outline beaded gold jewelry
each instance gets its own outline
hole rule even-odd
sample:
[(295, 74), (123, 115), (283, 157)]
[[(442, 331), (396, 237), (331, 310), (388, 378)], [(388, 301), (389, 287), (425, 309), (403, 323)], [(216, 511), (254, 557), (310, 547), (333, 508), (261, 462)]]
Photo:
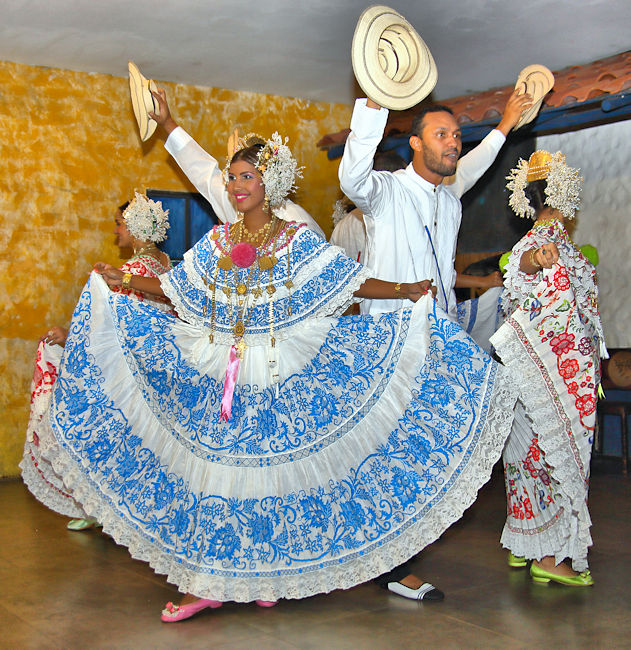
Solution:
[(140, 256), (146, 255), (150, 256), (159, 261), (160, 261), (160, 250), (154, 242), (148, 245), (137, 249), (134, 248), (134, 254), (132, 259), (142, 257)]
[[(552, 159), (552, 154), (544, 150), (536, 150), (530, 157), (528, 163), (528, 169), (526, 178), (528, 183), (538, 180), (542, 180), (547, 178), (550, 168), (550, 163)], [(565, 161), (565, 156), (563, 156), (563, 161)]]
[[(266, 290), (270, 312), (269, 317), (269, 328), (271, 345), (275, 346), (274, 331), (274, 314), (272, 298), (277, 291), (273, 283), (273, 270), (277, 263), (276, 250), (279, 245), (288, 247), (286, 258), (287, 268), (287, 279), (283, 282), (288, 291), (288, 301), (287, 314), (292, 314), (291, 299), (291, 289), (293, 285), (291, 278), (292, 263), (290, 250), (288, 244), (296, 231), (295, 227), (282, 226), (282, 220), (274, 215), (271, 222), (255, 233), (250, 233), (241, 221), (229, 227), (230, 240), (226, 240), (228, 246), (218, 261), (213, 278), (207, 277), (204, 281), (211, 293), (209, 341), (213, 343), (215, 326), (217, 280), (220, 270), (232, 271), (231, 277), (226, 277), (226, 285), (221, 289), (226, 297), (228, 306), (228, 316), (232, 326), (235, 342), (242, 355), (245, 350), (245, 345), (242, 340), (257, 301), (265, 295), (260, 283), (265, 272), (268, 276), (268, 284)], [(262, 243), (256, 248), (251, 260), (241, 257), (238, 246), (253, 246), (243, 238), (248, 236), (255, 238), (263, 237)], [(239, 278), (238, 268), (248, 268), (247, 279)], [(205, 316), (208, 311), (208, 295), (202, 311)], [(216, 241), (219, 237), (218, 232), (213, 232), (211, 237)]]

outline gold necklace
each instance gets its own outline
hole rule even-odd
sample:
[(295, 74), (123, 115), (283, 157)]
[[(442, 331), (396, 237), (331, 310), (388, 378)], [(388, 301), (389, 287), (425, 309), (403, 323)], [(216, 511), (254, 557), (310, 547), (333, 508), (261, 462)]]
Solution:
[(273, 217), (272, 219), (255, 232), (250, 232), (242, 219), (236, 224), (231, 234), (232, 238), (235, 243), (247, 242), (255, 245), (260, 242), (262, 246), (268, 243), (269, 239), (277, 218)]
[[(144, 254), (148, 254), (157, 259), (157, 255), (161, 252), (160, 251), (155, 243), (150, 244), (145, 246), (137, 250), (134, 247), (134, 257), (139, 257)], [(157, 254), (150, 254), (149, 251), (153, 251)]]
[[(210, 327), (209, 342), (214, 342), (217, 282), (220, 269), (227, 273), (231, 271), (231, 281), (226, 278), (226, 286), (220, 289), (226, 295), (229, 321), (234, 324), (232, 329), (241, 359), (246, 347), (243, 337), (258, 299), (262, 297), (261, 279), (264, 272), (268, 272), (268, 285), (266, 290), (269, 307), (269, 330), (271, 345), (275, 346), (273, 298), (276, 291), (273, 281), (273, 269), (278, 262), (276, 251), (284, 231), (284, 242), (286, 246), (295, 232), (295, 228), (279, 228), (280, 219), (274, 216), (266, 229), (265, 239), (260, 246), (256, 248), (256, 259), (248, 268), (247, 278), (240, 279), (238, 269), (230, 257), (233, 248), (241, 243), (242, 221), (229, 228), (230, 239), (226, 241), (227, 246), (216, 265), (213, 279), (208, 274), (204, 281), (210, 292)], [(288, 248), (287, 255), (287, 280), (283, 283), (287, 289), (289, 294), (288, 315), (292, 315), (291, 290), (294, 285), (291, 279), (291, 254)], [(204, 317), (208, 312), (208, 295), (207, 293), (203, 309)], [(217, 232), (212, 234), (212, 239), (217, 240), (220, 236)]]
[(541, 220), (534, 223), (533, 227), (542, 227), (550, 225), (555, 226), (553, 225), (559, 224), (557, 225), (562, 225), (560, 221), (556, 218), (554, 217), (553, 217)]

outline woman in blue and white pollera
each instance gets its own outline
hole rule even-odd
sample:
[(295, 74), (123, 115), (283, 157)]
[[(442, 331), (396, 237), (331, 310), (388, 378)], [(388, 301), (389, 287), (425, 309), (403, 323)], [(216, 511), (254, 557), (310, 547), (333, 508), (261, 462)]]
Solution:
[[(98, 264), (76, 308), (43, 444), (88, 514), (102, 522), (105, 531), (187, 594), (179, 605), (168, 603), (161, 620), (177, 621), (230, 600), (270, 605), (282, 598), (299, 598), (356, 585), (401, 564), (439, 536), (473, 502), (481, 485), (488, 479), (510, 429), (516, 396), (510, 376), (434, 305), (428, 281), (409, 284), (372, 280), (368, 271), (302, 225), (279, 220), (274, 213), (294, 186), (297, 165), (284, 141), (276, 134), (269, 140), (246, 140), (231, 160), (226, 187), (244, 217), (234, 224), (213, 227), (174, 270), (155, 279), (125, 275), (109, 265)], [(393, 314), (336, 318), (356, 297), (389, 298), (407, 297), (416, 304)], [(180, 319), (109, 291), (108, 284), (169, 297)]]

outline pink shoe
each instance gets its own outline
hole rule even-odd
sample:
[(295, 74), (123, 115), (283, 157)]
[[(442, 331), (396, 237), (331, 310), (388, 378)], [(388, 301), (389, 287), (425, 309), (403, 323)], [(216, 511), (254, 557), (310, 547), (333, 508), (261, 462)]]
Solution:
[(200, 599), (194, 602), (184, 605), (175, 605), (171, 602), (167, 603), (164, 610), (162, 611), (161, 620), (168, 623), (181, 621), (189, 618), (193, 616), (204, 609), (209, 608), (213, 609), (221, 607), (223, 602), (205, 599)]
[(271, 601), (255, 600), (256, 604), (260, 607), (268, 608), (273, 607), (279, 602), (277, 601)]

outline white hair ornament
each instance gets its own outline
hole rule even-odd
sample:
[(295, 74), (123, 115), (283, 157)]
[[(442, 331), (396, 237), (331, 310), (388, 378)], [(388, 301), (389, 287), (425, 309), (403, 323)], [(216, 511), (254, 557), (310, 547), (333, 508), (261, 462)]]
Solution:
[(546, 179), (545, 198), (545, 205), (558, 210), (563, 214), (565, 218), (572, 219), (580, 204), (580, 192), (583, 179), (579, 174), (579, 170), (569, 167), (566, 163), (564, 154), (557, 152), (553, 154), (539, 149), (531, 155), (528, 162), (520, 158), (516, 168), (512, 169), (507, 179), (509, 181), (506, 186), (511, 193), (509, 199), (509, 205), (518, 216), (534, 219), (536, 215), (524, 191), (529, 182)]
[(161, 202), (149, 199), (146, 195), (135, 192), (135, 197), (123, 213), (123, 217), (128, 230), (131, 235), (137, 239), (143, 241), (162, 242), (166, 237), (169, 226), (168, 217), (168, 210), (163, 209)]
[(346, 216), (347, 212), (346, 207), (346, 202), (341, 199), (335, 202), (333, 206), (333, 210), (332, 217), (333, 225), (335, 226)]

